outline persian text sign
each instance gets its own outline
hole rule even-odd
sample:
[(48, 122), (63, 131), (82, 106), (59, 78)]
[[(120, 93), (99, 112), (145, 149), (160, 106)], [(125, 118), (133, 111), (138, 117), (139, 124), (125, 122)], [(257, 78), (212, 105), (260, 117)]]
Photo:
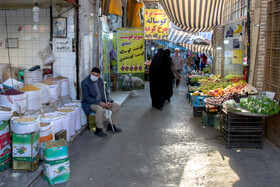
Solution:
[(72, 52), (72, 44), (71, 39), (60, 39), (54, 38), (54, 43), (53, 50), (56, 52)]
[(233, 64), (243, 64), (242, 52), (244, 51), (240, 50), (233, 50)]
[(129, 30), (125, 31), (118, 31), (118, 72), (121, 73), (143, 73), (144, 71), (144, 33), (142, 32), (136, 32), (132, 30)]
[(169, 24), (169, 20), (164, 10), (160, 9), (145, 9), (144, 14), (145, 14), (144, 25), (145, 35), (145, 39), (156, 39), (154, 40), (168, 39)]

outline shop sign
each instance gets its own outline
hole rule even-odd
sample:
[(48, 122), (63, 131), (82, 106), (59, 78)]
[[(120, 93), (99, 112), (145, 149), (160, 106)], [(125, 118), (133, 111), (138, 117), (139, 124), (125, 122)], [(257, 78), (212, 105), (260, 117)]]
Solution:
[(59, 39), (55, 38), (53, 39), (54, 43), (53, 50), (56, 52), (72, 52), (72, 43), (71, 39), (67, 38), (68, 39)]
[(236, 64), (243, 64), (242, 51), (243, 50), (233, 50), (233, 62), (231, 63)]
[(157, 40), (166, 39), (167, 41), (168, 37), (169, 25), (169, 20), (166, 14), (163, 9), (145, 9), (144, 14), (144, 23), (145, 39), (153, 39)]
[(144, 71), (144, 32), (138, 29), (129, 29), (127, 30), (118, 31), (117, 37), (118, 49), (118, 73), (143, 73)]

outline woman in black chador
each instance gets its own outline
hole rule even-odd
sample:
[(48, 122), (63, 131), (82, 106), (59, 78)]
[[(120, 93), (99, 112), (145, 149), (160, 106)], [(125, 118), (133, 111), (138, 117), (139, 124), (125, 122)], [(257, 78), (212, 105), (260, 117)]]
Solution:
[(168, 57), (166, 52), (161, 48), (157, 50), (157, 53), (153, 59), (149, 69), (150, 85), (150, 93), (152, 101), (152, 106), (157, 109), (162, 110), (164, 104), (168, 94), (168, 86), (170, 75), (171, 70), (170, 72), (171, 65)]

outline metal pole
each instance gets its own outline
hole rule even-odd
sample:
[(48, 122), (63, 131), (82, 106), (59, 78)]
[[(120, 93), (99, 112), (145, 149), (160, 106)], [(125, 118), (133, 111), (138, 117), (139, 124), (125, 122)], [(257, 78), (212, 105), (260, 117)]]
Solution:
[[(76, 20), (76, 38), (75, 36), (76, 40), (75, 42), (76, 52), (76, 90), (77, 94), (76, 97), (78, 101), (80, 97), (80, 87), (79, 72), (80, 72), (79, 69), (80, 68), (79, 63), (79, 38), (80, 40), (79, 35), (79, 6), (77, 6), (76, 8), (75, 6)], [(76, 0), (76, 4), (79, 4), (79, 0)]]
[(94, 25), (93, 42), (93, 62), (92, 67), (99, 67), (98, 56), (99, 49), (98, 45), (99, 41), (98, 42), (99, 38), (98, 30), (99, 24), (98, 14), (99, 8), (99, 0), (96, 0), (95, 4)]
[(247, 69), (246, 67), (247, 71), (247, 83), (249, 79), (250, 63), (250, 27), (251, 23), (250, 12), (250, 5), (251, 1), (249, 0), (248, 0), (247, 11), (247, 38), (248, 36), (247, 45)]

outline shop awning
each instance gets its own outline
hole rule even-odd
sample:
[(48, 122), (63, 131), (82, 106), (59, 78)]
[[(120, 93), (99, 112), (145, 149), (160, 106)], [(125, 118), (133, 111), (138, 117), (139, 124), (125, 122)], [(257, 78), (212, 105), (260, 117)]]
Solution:
[(162, 6), (169, 18), (173, 23), (185, 31), (192, 32), (203, 32), (212, 30), (217, 25), (221, 24), (222, 15), (222, 11), (224, 0), (159, 0)]
[(202, 45), (192, 44), (180, 43), (180, 45), (187, 49), (187, 50), (198, 53), (213, 54), (213, 48), (211, 46), (207, 45)]
[(169, 35), (168, 39), (173, 42), (178, 43), (187, 43), (188, 40), (191, 34), (191, 33), (186, 32), (177, 30), (172, 28), (169, 31)]

